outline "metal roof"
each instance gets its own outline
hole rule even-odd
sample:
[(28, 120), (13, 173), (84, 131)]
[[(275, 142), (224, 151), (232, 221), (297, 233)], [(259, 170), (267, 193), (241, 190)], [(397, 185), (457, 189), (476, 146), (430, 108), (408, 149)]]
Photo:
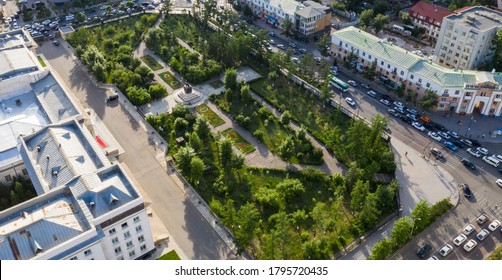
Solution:
[(306, 7), (301, 3), (296, 1), (290, 0), (265, 0), (264, 2), (272, 7), (279, 8), (277, 9), (281, 10), (287, 14), (294, 16), (295, 11)]
[(58, 123), (64, 120), (79, 114), (73, 104), (70, 100), (67, 95), (59, 84), (55, 79), (53, 75), (48, 75), (41, 79), (32, 85), (33, 90), (39, 101), (42, 106), (50, 119), (52, 123)]
[(461, 24), (465, 26), (474, 30), (485, 31), (494, 28), (502, 29), (502, 12), (485, 7), (481, 6), (476, 6), (468, 8), (461, 10), (457, 10), (456, 13), (450, 15), (445, 17), (446, 19), (454, 21), (458, 24)]
[(324, 12), (317, 9), (313, 7), (306, 7), (302, 9), (295, 13), (307, 19), (310, 18), (320, 15), (324, 14)]
[(411, 73), (419, 75), (423, 77), (428, 81), (442, 86), (443, 87), (462, 87), (466, 84), (477, 84), (477, 78), (475, 74), (470, 73), (466, 71), (465, 72), (457, 71), (452, 70), (443, 68), (436, 64), (423, 60), (416, 63), (410, 70)]
[(37, 63), (33, 59), (25, 48), (15, 48), (13, 49), (8, 49), (0, 50), (0, 78), (5, 79), (11, 77), (16, 76), (25, 72), (30, 72), (38, 69)]

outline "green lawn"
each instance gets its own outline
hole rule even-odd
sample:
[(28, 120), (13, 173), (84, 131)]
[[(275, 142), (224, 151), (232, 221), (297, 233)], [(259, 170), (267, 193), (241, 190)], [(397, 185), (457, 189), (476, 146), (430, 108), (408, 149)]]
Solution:
[(141, 57), (141, 60), (147, 64), (153, 71), (159, 70), (163, 68), (163, 66), (159, 63), (152, 57), (150, 55), (146, 55), (146, 56)]
[(156, 260), (181, 260), (179, 256), (178, 255), (175, 250), (173, 250), (163, 255)]
[(233, 141), (235, 146), (245, 154), (247, 154), (255, 150), (255, 147), (252, 145), (233, 129), (229, 128), (222, 132), (225, 136)]
[(218, 80), (213, 81), (209, 83), (211, 86), (212, 87), (215, 89), (222, 87), (224, 85), (222, 81), (218, 79)]
[(202, 104), (196, 107), (197, 112), (198, 112), (206, 118), (213, 127), (216, 127), (221, 125), (225, 123), (226, 122), (222, 119), (212, 110), (205, 104)]
[(170, 72), (167, 71), (160, 74), (159, 75), (171, 88), (175, 90), (180, 88), (182, 87), (182, 83), (175, 78)]
[(46, 63), (44, 61), (41, 56), (38, 55), (37, 58), (42, 67), (46, 67)]

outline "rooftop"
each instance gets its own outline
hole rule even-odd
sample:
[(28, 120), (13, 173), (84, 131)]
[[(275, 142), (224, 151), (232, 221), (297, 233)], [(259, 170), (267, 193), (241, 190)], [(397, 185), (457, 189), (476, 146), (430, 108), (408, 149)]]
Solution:
[(416, 14), (426, 17), (422, 20), (425, 21), (429, 22), (429, 19), (432, 19), (440, 24), (445, 16), (447, 16), (453, 14), (453, 12), (452, 12), (447, 9), (440, 6), (434, 5), (434, 4), (422, 1), (418, 1), (410, 10), (410, 16), (413, 16), (413, 13), (418, 13)]
[(15, 30), (17, 31), (13, 31), (0, 34), (0, 50), (5, 49), (13, 48), (14, 47), (21, 46), (28, 42), (29, 42), (29, 40), (26, 36), (22, 31), (23, 30)]
[(17, 76), (28, 73), (38, 70), (37, 64), (34, 59), (25, 48), (21, 47), (22, 48), (17, 48), (0, 50), (0, 80), (11, 78)]
[(68, 196), (64, 191), (48, 195), (45, 201), (38, 201), (41, 203), (32, 203), (36, 200), (41, 200), (41, 198), (36, 198), (1, 213), (0, 214), (0, 259), (4, 260), (15, 259), (30, 259), (66, 241), (75, 237), (91, 228), (88, 222), (79, 207), (77, 202), (72, 196)]
[(307, 19), (310, 18), (320, 15), (324, 14), (324, 12), (313, 7), (309, 6), (310, 7), (306, 7), (296, 12), (296, 14), (300, 15), (302, 17)]
[(270, 6), (275, 7), (283, 11), (287, 14), (294, 15), (295, 12), (305, 7), (302, 3), (292, 0), (265, 0), (264, 2), (269, 4)]
[(495, 10), (490, 9), (486, 7), (480, 6), (474, 6), (469, 8), (461, 10), (457, 10), (455, 13), (446, 17), (447, 19), (456, 21), (456, 23), (461, 24), (470, 28), (481, 31), (485, 31), (494, 28), (502, 28), (502, 12)]

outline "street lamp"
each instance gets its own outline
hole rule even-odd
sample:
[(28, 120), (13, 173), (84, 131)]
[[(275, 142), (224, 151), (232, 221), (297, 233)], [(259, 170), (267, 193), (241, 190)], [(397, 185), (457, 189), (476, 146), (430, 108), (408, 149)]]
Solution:
[(421, 221), (421, 218), (415, 218), (417, 219), (413, 219), (412, 222), (413, 223), (412, 228), (410, 233), (410, 237), (411, 239), (414, 229), (415, 225), (415, 221), (417, 220)]

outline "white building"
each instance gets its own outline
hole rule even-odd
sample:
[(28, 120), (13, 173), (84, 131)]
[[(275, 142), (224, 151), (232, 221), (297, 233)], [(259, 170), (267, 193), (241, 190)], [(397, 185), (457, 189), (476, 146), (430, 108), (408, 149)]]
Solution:
[(306, 7), (302, 3), (292, 0), (245, 0), (245, 3), (250, 6), (254, 14), (258, 16), (263, 19), (267, 19), (269, 23), (274, 24), (277, 26), (281, 26), (285, 19), (288, 18), (291, 20), (293, 27), (295, 24), (295, 12)]
[(476, 6), (458, 10), (453, 15), (444, 16), (435, 50), (437, 57), (435, 62), (451, 68), (464, 69), (475, 69), (491, 62), (495, 53), (496, 47), (493, 40), (497, 33), (502, 27), (502, 12), (494, 10), (481, 6)]
[(484, 116), (500, 117), (502, 113), (502, 73), (497, 73), (449, 69), (441, 66), (388, 42), (384, 39), (379, 38), (354, 27), (349, 27), (332, 33), (332, 47), (338, 60), (345, 61), (350, 53), (354, 54), (355, 60), (363, 69), (368, 69), (372, 62), (376, 64), (376, 72), (380, 81), (391, 88), (396, 88), (403, 83), (406, 87), (406, 91), (410, 91), (419, 97), (423, 96), (427, 89), (434, 91), (438, 95), (439, 103), (437, 110), (442, 111), (450, 111), (462, 114), (470, 114), (477, 111)]

